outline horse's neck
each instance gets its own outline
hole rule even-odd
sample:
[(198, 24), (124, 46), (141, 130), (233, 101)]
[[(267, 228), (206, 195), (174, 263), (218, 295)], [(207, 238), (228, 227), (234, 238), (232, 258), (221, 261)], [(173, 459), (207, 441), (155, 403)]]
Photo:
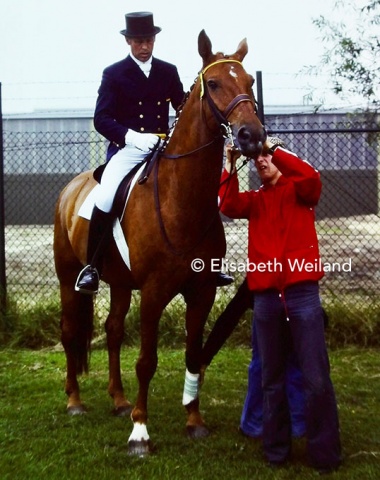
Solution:
[(178, 176), (185, 180), (182, 185), (185, 190), (206, 190), (205, 195), (216, 196), (218, 189), (222, 165), (223, 145), (224, 141), (219, 132), (215, 130), (215, 120), (212, 118), (205, 119), (202, 110), (200, 100), (194, 97), (189, 99), (183, 108), (183, 110), (178, 119), (165, 152), (170, 156), (178, 156), (178, 160), (169, 160), (176, 163), (169, 168), (175, 171)]
[(203, 205), (203, 209), (214, 208), (216, 204), (220, 180), (222, 166), (223, 146), (223, 139), (214, 133), (206, 132), (207, 128), (202, 124), (193, 121), (188, 127), (185, 122), (177, 125), (175, 133), (170, 141), (166, 152), (168, 155), (179, 155), (178, 159), (166, 159), (165, 161), (169, 185), (177, 190), (176, 197), (178, 202), (185, 202), (189, 199), (199, 198)]

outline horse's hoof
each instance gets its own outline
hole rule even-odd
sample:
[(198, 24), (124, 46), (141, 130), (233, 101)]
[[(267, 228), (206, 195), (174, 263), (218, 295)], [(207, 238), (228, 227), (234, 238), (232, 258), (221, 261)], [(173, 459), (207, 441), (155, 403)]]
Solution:
[(135, 440), (131, 440), (128, 444), (128, 455), (132, 456), (136, 456), (142, 458), (148, 456), (153, 450), (152, 444), (150, 440), (141, 440), (137, 441)]
[(68, 415), (73, 416), (78, 415), (82, 415), (87, 413), (87, 412), (83, 405), (74, 405), (76, 406), (71, 406), (67, 407), (67, 411)]
[(117, 407), (112, 410), (112, 413), (114, 416), (121, 417), (129, 416), (131, 414), (133, 406), (121, 406), (119, 407)]
[(188, 437), (194, 439), (204, 438), (208, 436), (210, 432), (209, 431), (204, 425), (197, 425), (195, 426), (187, 426), (186, 428)]

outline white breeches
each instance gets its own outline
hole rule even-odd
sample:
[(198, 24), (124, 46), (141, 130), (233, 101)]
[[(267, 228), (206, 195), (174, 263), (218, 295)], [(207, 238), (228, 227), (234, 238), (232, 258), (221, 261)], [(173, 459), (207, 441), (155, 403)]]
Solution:
[(116, 192), (119, 185), (125, 176), (132, 168), (146, 157), (146, 153), (132, 146), (126, 146), (117, 152), (108, 162), (103, 172), (95, 204), (101, 210), (108, 213), (111, 209)]

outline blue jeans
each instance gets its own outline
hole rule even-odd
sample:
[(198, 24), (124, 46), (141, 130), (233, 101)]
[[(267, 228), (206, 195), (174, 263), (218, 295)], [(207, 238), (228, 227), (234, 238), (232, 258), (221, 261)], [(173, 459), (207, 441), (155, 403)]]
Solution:
[[(263, 398), (261, 361), (258, 353), (257, 338), (255, 323), (253, 323), (252, 334), (252, 347), (253, 355), (248, 370), (248, 389), (241, 416), (240, 427), (244, 434), (253, 437), (261, 437), (263, 433)], [(298, 363), (295, 353), (292, 347), (291, 340), (287, 334), (287, 341), (289, 341), (289, 352), (286, 370), (286, 393), (289, 406), (291, 421), (291, 429), (293, 437), (300, 437), (304, 435), (306, 430), (304, 413), (305, 411), (305, 400), (302, 375)]]
[(330, 377), (330, 368), (324, 335), (324, 323), (317, 282), (304, 282), (287, 287), (283, 293), (274, 290), (255, 292), (255, 300), (254, 321), (256, 325), (259, 354), (262, 366), (263, 402), (263, 447), (268, 460), (272, 462), (283, 462), (291, 455), (291, 424), (288, 400), (286, 392), (286, 369), (289, 346), (284, 340), (287, 328), (290, 328), (292, 340), (304, 381), (304, 389), (306, 400), (306, 407), (305, 411), (307, 448), (311, 464), (316, 468), (335, 468), (341, 463), (341, 452), (338, 415), (334, 390)]

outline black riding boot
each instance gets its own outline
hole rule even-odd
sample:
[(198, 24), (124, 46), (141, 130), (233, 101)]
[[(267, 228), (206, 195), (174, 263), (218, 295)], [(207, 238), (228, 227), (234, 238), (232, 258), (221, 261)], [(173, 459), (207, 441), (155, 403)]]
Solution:
[(111, 234), (113, 219), (110, 213), (107, 213), (94, 206), (90, 222), (89, 231), (87, 251), (87, 266), (80, 272), (75, 285), (75, 290), (85, 294), (93, 295), (97, 293), (99, 285), (99, 280), (103, 259), (103, 253)]

